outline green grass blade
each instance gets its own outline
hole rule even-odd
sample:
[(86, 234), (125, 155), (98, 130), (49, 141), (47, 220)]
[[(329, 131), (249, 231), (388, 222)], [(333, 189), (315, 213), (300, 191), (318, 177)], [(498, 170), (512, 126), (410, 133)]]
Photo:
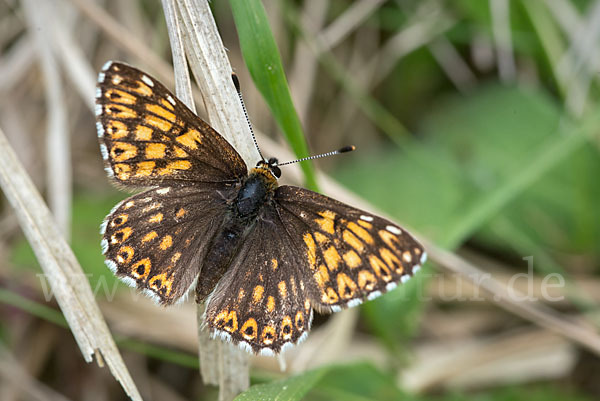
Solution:
[[(262, 3), (258, 0), (230, 0), (231, 6), (243, 56), (249, 71), (256, 86), (263, 96), (280, 128), (284, 133), (295, 154), (300, 158), (308, 155), (308, 150), (299, 118), (294, 107), (278, 50)], [(301, 166), (304, 173), (307, 187), (316, 190), (317, 186), (313, 167), (310, 162), (302, 162)]]
[(234, 401), (266, 400), (281, 401), (294, 401), (303, 399), (307, 392), (311, 390), (323, 377), (329, 370), (329, 368), (322, 368), (310, 371), (285, 379), (269, 383), (252, 386), (250, 389), (236, 397)]

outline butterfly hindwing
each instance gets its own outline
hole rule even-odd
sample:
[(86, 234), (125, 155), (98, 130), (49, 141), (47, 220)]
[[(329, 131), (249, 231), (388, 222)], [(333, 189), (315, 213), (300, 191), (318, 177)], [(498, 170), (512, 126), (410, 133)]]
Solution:
[(313, 314), (306, 281), (301, 271), (302, 259), (286, 230), (279, 222), (275, 208), (271, 205), (265, 205), (253, 229), (246, 238), (228, 270), (208, 299), (205, 316), (205, 323), (214, 334), (238, 344), (251, 351), (268, 355), (281, 352), (286, 346), (301, 341), (309, 330)]
[(372, 299), (396, 287), (396, 285), (409, 279), (425, 261), (426, 255), (422, 246), (407, 232), (388, 220), (378, 217), (317, 193), (301, 188), (290, 186), (280, 186), (275, 193), (275, 198), (282, 224), (297, 241), (296, 247), (302, 254), (302, 264), (304, 268), (302, 277), (307, 284), (313, 307), (321, 312), (337, 311), (343, 308), (359, 304), (365, 300)]
[(102, 245), (107, 264), (117, 277), (145, 292), (163, 305), (174, 303), (184, 295), (198, 275), (202, 260), (207, 251), (206, 246), (219, 228), (219, 224), (227, 210), (225, 200), (214, 196), (216, 190), (225, 191), (222, 185), (214, 184), (206, 184), (202, 189), (188, 186), (156, 188), (135, 195), (125, 200), (115, 207), (105, 220), (102, 227)]
[(239, 155), (227, 141), (205, 122), (198, 117), (157, 80), (134, 68), (117, 62), (108, 62), (99, 75), (96, 98), (97, 127), (101, 150), (108, 174), (119, 184), (136, 187), (189, 182), (212, 182), (231, 181), (247, 176), (246, 165)]

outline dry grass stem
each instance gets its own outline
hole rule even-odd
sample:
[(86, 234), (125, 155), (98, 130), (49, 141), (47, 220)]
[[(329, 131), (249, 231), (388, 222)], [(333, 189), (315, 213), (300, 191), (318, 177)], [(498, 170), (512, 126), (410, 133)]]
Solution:
[(25, 0), (23, 4), (32, 37), (36, 46), (42, 71), (44, 78), (47, 114), (46, 162), (47, 172), (46, 179), (48, 190), (49, 203), (50, 207), (62, 234), (68, 239), (70, 238), (71, 212), (71, 179), (72, 171), (66, 106), (64, 102), (63, 84), (55, 57), (52, 51), (52, 34), (50, 26), (46, 23), (44, 9), (39, 7), (33, 0)]
[(65, 241), (50, 212), (13, 152), (2, 131), (0, 131), (0, 183), (39, 262), (84, 357), (87, 362), (91, 362), (94, 355), (101, 366), (105, 360), (114, 377), (119, 381), (128, 395), (135, 400), (142, 399), (122, 360), (118, 350), (96, 303), (88, 281), (71, 250)]
[(163, 82), (172, 87), (174, 82), (172, 70), (169, 64), (156, 55), (145, 43), (126, 29), (104, 10), (89, 0), (68, 0), (75, 6), (88, 18), (110, 37), (113, 42), (122, 49), (136, 58), (150, 69)]
[[(168, 18), (177, 22), (168, 24), (172, 35), (180, 38), (175, 40), (177, 47), (181, 41), (187, 53), (191, 69), (204, 97), (204, 102), (211, 125), (227, 139), (242, 156), (248, 165), (253, 166), (260, 157), (252, 141), (247, 123), (231, 78), (232, 70), (207, 1), (187, 0), (178, 3), (178, 12), (167, 11), (172, 15)], [(202, 322), (198, 318), (201, 367), (205, 382), (214, 383), (214, 379), (218, 376), (219, 400), (229, 400), (249, 387), (248, 354), (231, 344), (209, 340), (201, 328)], [(176, 27), (182, 29), (186, 34), (182, 36)], [(181, 52), (177, 56), (180, 60), (184, 57)], [(197, 309), (199, 318), (201, 309)]]
[(361, 0), (353, 3), (344, 13), (328, 26), (319, 34), (319, 38), (323, 45), (322, 51), (329, 50), (341, 42), (348, 36), (372, 14), (383, 2), (383, 0)]
[(402, 388), (419, 393), (442, 387), (478, 388), (489, 384), (525, 382), (560, 378), (573, 369), (576, 359), (575, 347), (562, 338), (544, 330), (535, 328), (506, 333), (494, 337), (482, 338), (464, 338), (453, 341), (446, 340), (415, 347), (416, 360), (399, 378)]

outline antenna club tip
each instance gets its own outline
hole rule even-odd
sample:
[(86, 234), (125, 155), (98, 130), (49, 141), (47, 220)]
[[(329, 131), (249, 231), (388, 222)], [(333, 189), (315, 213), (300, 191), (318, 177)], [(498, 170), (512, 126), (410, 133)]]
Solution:
[(349, 145), (349, 146), (342, 147), (342, 148), (338, 150), (338, 153), (344, 153), (353, 151), (357, 148), (353, 145)]
[(236, 73), (234, 72), (232, 72), (231, 77), (232, 75), (232, 80), (236, 89), (237, 92), (239, 93), (241, 90), (240, 83)]

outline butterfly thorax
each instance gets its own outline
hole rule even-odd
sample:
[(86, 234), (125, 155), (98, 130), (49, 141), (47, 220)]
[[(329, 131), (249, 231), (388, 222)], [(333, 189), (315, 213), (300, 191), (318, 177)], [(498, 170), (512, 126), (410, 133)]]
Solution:
[(243, 182), (234, 203), (234, 211), (239, 218), (246, 219), (256, 217), (262, 206), (269, 202), (273, 198), (274, 191), (277, 187), (277, 180), (267, 168), (261, 166), (253, 168)]

